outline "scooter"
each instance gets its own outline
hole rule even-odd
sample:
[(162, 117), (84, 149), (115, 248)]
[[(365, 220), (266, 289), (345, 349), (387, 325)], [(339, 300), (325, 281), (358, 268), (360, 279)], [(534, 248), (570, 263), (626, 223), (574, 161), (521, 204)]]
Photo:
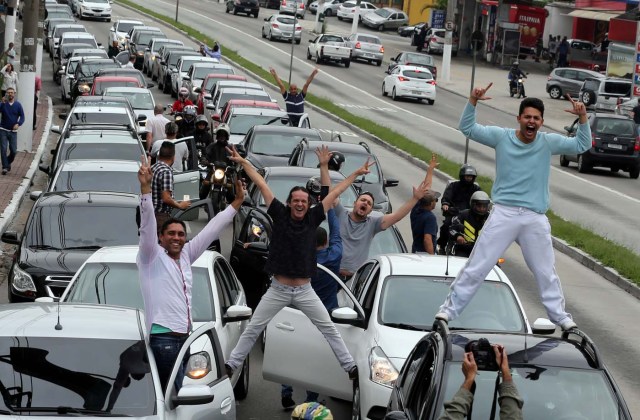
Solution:
[(515, 81), (511, 81), (509, 82), (510, 94), (511, 97), (517, 96), (517, 98), (521, 98), (523, 96), (524, 88), (523, 80), (525, 80), (521, 77)]

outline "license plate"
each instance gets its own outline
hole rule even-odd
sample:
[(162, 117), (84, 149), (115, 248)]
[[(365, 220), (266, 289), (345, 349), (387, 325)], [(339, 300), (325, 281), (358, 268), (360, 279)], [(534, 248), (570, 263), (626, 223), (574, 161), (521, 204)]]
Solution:
[(623, 146), (619, 144), (608, 144), (608, 147), (612, 149), (622, 150), (623, 148)]
[(252, 9), (250, 8), (245, 8), (244, 10), (248, 12), (252, 11)]
[(422, 91), (418, 90), (413, 90), (412, 93), (418, 95), (422, 95)]
[(292, 36), (291, 35), (291, 33), (287, 32), (283, 32), (283, 36), (288, 37)]
[(364, 57), (369, 58), (373, 58), (373, 54), (370, 54), (366, 53), (365, 52)]

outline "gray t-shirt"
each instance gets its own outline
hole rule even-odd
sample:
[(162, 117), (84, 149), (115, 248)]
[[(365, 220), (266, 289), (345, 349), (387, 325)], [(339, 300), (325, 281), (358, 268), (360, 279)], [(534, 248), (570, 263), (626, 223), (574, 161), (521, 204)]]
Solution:
[(354, 272), (367, 260), (371, 242), (376, 234), (384, 230), (381, 226), (384, 214), (376, 211), (371, 212), (367, 218), (361, 222), (355, 222), (349, 216), (350, 211), (345, 209), (340, 203), (334, 208), (340, 224), (340, 232), (343, 245), (343, 254), (340, 268), (352, 272)]

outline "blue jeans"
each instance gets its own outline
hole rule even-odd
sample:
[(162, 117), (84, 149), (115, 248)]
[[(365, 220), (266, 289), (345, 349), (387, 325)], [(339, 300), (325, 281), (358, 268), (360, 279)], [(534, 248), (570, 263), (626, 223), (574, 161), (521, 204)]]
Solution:
[[(281, 387), (281, 394), (282, 398), (288, 397), (292, 397), (293, 391), (293, 387), (290, 385), (282, 384)], [(319, 393), (307, 390), (306, 393), (306, 398), (305, 402), (318, 402)]]
[[(11, 169), (11, 164), (14, 160), (17, 152), (17, 133), (15, 132), (0, 129), (0, 148), (2, 168), (5, 169)], [(7, 149), (9, 149), (9, 154), (7, 157)]]
[[(154, 355), (163, 391), (167, 390), (167, 384), (176, 361), (183, 344), (187, 340), (188, 336), (176, 336), (169, 334), (150, 334), (150, 346)], [(176, 388), (176, 392), (181, 388), (186, 369), (186, 365), (190, 356), (189, 350), (187, 350), (174, 382)]]

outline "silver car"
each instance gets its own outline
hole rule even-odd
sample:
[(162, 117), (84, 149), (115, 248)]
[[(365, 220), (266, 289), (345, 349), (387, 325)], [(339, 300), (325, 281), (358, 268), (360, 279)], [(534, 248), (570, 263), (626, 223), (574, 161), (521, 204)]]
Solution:
[(122, 50), (125, 48), (127, 32), (131, 29), (136, 26), (144, 26), (144, 23), (138, 20), (124, 19), (119, 19), (109, 28), (109, 40), (108, 45), (118, 48), (118, 50)]
[(352, 49), (352, 61), (358, 59), (365, 60), (378, 66), (382, 64), (384, 53), (384, 48), (379, 37), (375, 35), (360, 33), (356, 33), (349, 36), (347, 39), (346, 45)]
[(105, 57), (89, 55), (90, 56), (74, 56), (69, 58), (69, 59), (59, 72), (61, 95), (61, 99), (66, 103), (71, 103), (71, 86), (75, 78), (75, 73), (78, 62), (85, 62), (89, 61), (93, 58), (98, 59), (102, 59)]
[(285, 14), (296, 15), (299, 19), (304, 19), (306, 10), (305, 7), (305, 0), (281, 0), (279, 10), (280, 13)]
[[(324, 15), (327, 16), (333, 16), (337, 15), (338, 10), (340, 6), (345, 0), (326, 0), (323, 7)], [(312, 14), (316, 14), (318, 11), (319, 4), (317, 0), (310, 4), (309, 9)]]
[[(262, 38), (266, 38), (273, 41), (274, 39), (291, 41), (292, 39), (294, 27), (294, 18), (282, 15), (273, 15), (264, 19), (264, 23), (261, 32)], [(295, 30), (295, 35), (294, 37), (296, 44), (300, 44), (301, 41), (302, 27), (296, 23)]]
[(144, 73), (148, 76), (151, 76), (153, 62), (158, 59), (160, 48), (166, 45), (184, 46), (184, 43), (182, 41), (173, 39), (168, 39), (165, 37), (156, 38), (152, 38), (144, 52), (142, 71)]
[[(143, 310), (126, 307), (78, 303), (64, 304), (37, 302), (31, 303), (0, 305), (0, 349), (4, 363), (0, 363), (0, 382), (3, 386), (4, 398), (0, 399), (0, 418), (12, 419), (23, 418), (35, 412), (43, 418), (75, 417), (98, 418), (102, 416), (144, 420), (193, 419), (235, 419), (235, 400), (231, 383), (221, 366), (225, 361), (214, 322), (205, 323), (189, 335), (179, 353), (171, 373), (169, 383), (173, 382), (189, 349), (191, 353), (187, 365), (187, 375), (179, 392), (172, 385), (162, 390), (157, 367), (149, 343)], [(196, 368), (204, 365), (208, 367), (207, 381), (190, 381), (188, 375), (199, 374)], [(193, 351), (208, 346), (213, 349), (211, 355)]]
[(367, 14), (362, 17), (362, 23), (367, 26), (383, 31), (387, 29), (396, 29), (408, 23), (408, 17), (402, 10), (384, 7), (386, 8), (381, 8)]
[(105, 96), (114, 96), (125, 97), (130, 103), (135, 113), (138, 124), (141, 127), (145, 127), (147, 119), (154, 116), (155, 101), (152, 94), (149, 89), (145, 88), (131, 87), (108, 87), (101, 92)]
[(208, 74), (222, 73), (231, 74), (235, 74), (233, 67), (227, 64), (204, 62), (206, 63), (196, 63), (191, 66), (182, 81), (182, 87), (186, 87), (189, 92), (189, 98), (194, 104), (198, 96), (196, 89), (201, 87), (204, 80)]
[(577, 97), (584, 81), (588, 78), (605, 78), (606, 76), (600, 73), (586, 69), (572, 68), (556, 68), (552, 70), (547, 79), (546, 90), (552, 99), (561, 99), (567, 94), (574, 98)]

